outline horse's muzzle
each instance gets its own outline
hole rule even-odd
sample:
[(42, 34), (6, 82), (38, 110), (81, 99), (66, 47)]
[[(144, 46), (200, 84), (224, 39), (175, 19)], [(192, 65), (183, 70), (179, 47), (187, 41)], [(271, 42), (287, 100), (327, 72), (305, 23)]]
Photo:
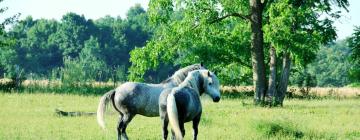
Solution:
[(216, 97), (214, 98), (213, 99), (214, 102), (219, 102), (220, 101), (220, 97)]

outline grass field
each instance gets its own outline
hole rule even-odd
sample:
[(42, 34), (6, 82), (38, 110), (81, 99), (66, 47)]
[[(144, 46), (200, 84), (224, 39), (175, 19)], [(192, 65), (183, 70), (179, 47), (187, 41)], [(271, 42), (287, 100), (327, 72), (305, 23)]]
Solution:
[[(251, 99), (224, 99), (217, 103), (213, 103), (208, 98), (203, 98), (203, 114), (199, 129), (199, 139), (213, 140), (222, 139), (332, 139), (360, 139), (360, 98), (338, 99), (330, 99), (304, 100), (290, 99), (285, 102), (284, 107), (272, 108), (256, 107), (252, 105)], [(116, 139), (116, 130), (117, 115), (113, 114), (106, 114), (106, 120), (108, 129), (104, 131), (97, 125), (95, 116), (69, 117), (62, 117), (55, 115), (55, 108), (71, 111), (87, 111), (91, 112), (96, 110), (99, 96), (87, 96), (60, 94), (32, 94), (0, 93), (0, 140), (15, 140), (44, 139), (53, 140), (62, 139), (71, 140), (92, 139), (96, 140), (101, 139)], [(127, 129), (128, 135), (130, 139), (161, 139), (161, 129), (159, 117), (152, 118), (148, 118), (137, 115)], [(186, 126), (186, 134), (185, 139), (192, 139), (192, 132), (190, 122)]]

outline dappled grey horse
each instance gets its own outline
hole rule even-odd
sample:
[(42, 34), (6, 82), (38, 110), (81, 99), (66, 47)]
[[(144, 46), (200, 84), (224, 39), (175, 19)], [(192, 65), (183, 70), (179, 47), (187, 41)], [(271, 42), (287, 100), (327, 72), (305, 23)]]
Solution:
[(167, 124), (168, 126), (169, 121), (172, 129), (173, 138), (179, 139), (181, 140), (185, 134), (184, 123), (191, 121), (193, 122), (193, 136), (195, 140), (197, 139), (198, 129), (198, 124), (199, 124), (202, 111), (202, 108), (200, 100), (200, 96), (204, 93), (208, 94), (212, 98), (214, 102), (218, 102), (220, 99), (219, 81), (216, 75), (211, 72), (207, 70), (196, 70), (190, 72), (184, 81), (177, 87), (170, 89), (166, 89), (161, 93), (159, 101), (159, 105), (160, 115), (163, 127), (163, 139), (166, 140), (168, 135)]
[(154, 117), (159, 116), (159, 108), (158, 106), (159, 96), (164, 89), (174, 87), (180, 84), (187, 76), (189, 72), (194, 70), (205, 69), (201, 64), (194, 64), (181, 69), (177, 71), (170, 77), (159, 84), (151, 84), (132, 82), (127, 82), (121, 85), (114, 90), (111, 90), (101, 97), (98, 107), (97, 114), (97, 121), (101, 127), (105, 128), (104, 115), (106, 108), (106, 104), (111, 101), (114, 107), (120, 114), (117, 130), (118, 134), (118, 139), (121, 139), (121, 137), (128, 139), (126, 132), (126, 127), (136, 114), (138, 114), (149, 117)]

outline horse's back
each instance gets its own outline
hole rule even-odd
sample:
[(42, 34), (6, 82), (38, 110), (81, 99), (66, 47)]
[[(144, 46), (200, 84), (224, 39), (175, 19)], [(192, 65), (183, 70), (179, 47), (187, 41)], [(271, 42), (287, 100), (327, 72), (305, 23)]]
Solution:
[(121, 110), (135, 114), (138, 114), (151, 117), (152, 116), (158, 116), (159, 113), (158, 108), (158, 104), (159, 96), (161, 92), (163, 89), (161, 85), (150, 84), (131, 82), (126, 82), (120, 86), (116, 89), (115, 100), (118, 104), (118, 105)]

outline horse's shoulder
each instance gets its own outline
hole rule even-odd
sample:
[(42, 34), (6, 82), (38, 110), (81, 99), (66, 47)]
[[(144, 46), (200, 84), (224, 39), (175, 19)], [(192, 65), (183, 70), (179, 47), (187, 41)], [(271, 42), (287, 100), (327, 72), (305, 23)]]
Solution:
[(175, 98), (183, 99), (187, 99), (189, 95), (189, 90), (192, 90), (187, 87), (183, 87), (181, 88), (177, 88), (173, 90), (175, 91), (171, 92), (175, 95)]

